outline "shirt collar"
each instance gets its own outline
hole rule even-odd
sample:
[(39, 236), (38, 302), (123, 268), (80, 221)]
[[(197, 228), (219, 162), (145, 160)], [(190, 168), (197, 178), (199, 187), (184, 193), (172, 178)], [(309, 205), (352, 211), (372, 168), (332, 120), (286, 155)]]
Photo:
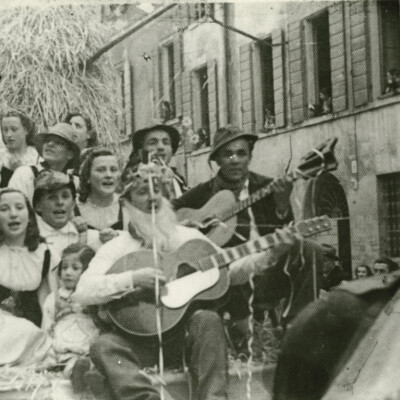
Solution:
[(48, 224), (39, 216), (37, 216), (37, 220), (41, 236), (45, 238), (48, 236), (56, 234), (62, 234), (66, 235), (72, 233), (77, 233), (76, 229), (73, 223), (70, 221), (63, 227), (59, 229), (54, 228)]

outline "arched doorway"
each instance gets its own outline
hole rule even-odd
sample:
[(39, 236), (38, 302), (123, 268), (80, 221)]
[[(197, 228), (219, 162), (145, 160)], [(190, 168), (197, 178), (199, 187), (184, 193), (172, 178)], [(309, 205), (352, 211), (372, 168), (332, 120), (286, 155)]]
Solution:
[(337, 234), (338, 254), (345, 272), (351, 278), (352, 274), (351, 259), (351, 243), (350, 230), (349, 209), (345, 192), (339, 180), (331, 173), (324, 171), (309, 183), (305, 194), (303, 208), (303, 214), (304, 218), (310, 218), (317, 216), (326, 215), (337, 221)]

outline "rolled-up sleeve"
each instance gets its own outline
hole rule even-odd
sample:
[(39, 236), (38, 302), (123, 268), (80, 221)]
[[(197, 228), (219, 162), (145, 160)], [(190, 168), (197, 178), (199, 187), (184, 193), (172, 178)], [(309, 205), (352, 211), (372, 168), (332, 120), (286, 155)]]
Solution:
[(104, 304), (112, 300), (120, 298), (133, 290), (132, 271), (128, 271), (116, 274), (107, 274), (108, 271), (118, 259), (127, 254), (136, 251), (140, 249), (140, 244), (135, 241), (127, 239), (126, 235), (122, 235), (104, 244), (98, 251), (90, 263), (88, 268), (82, 275), (79, 281), (74, 295), (74, 299), (84, 306), (99, 304)]

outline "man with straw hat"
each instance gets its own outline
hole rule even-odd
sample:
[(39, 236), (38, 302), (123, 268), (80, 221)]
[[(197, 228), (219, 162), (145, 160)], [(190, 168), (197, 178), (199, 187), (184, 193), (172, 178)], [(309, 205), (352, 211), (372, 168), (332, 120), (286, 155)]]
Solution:
[[(227, 189), (232, 191), (238, 201), (243, 200), (259, 189), (271, 184), (273, 193), (256, 202), (250, 207), (241, 211), (237, 215), (238, 221), (236, 230), (230, 240), (224, 247), (230, 247), (273, 232), (294, 219), (289, 199), (294, 185), (283, 178), (273, 179), (255, 173), (249, 170), (253, 149), (257, 139), (257, 135), (244, 132), (236, 126), (228, 126), (217, 129), (208, 162), (214, 161), (220, 167), (217, 175), (208, 181), (191, 189), (173, 202), (175, 209), (185, 208), (200, 209), (218, 192)], [(304, 241), (304, 248), (296, 244), (289, 252), (276, 262), (273, 268), (266, 269), (261, 277), (255, 280), (255, 318), (261, 322), (264, 317), (264, 310), (283, 298), (287, 298), (287, 306), (284, 315), (286, 323), (305, 305), (316, 298), (321, 274), (318, 268), (314, 268), (314, 259), (318, 261), (322, 258), (320, 247), (309, 241)], [(237, 325), (247, 329), (248, 301), (251, 291), (249, 285), (231, 288), (230, 300), (227, 304), (227, 310)], [(290, 264), (291, 275), (290, 280), (284, 270), (286, 263)]]
[[(165, 284), (167, 279), (163, 271), (156, 268), (158, 264), (147, 262), (138, 269), (132, 270), (128, 268), (119, 273), (109, 273), (110, 268), (119, 260), (143, 249), (152, 249), (155, 244), (157, 252), (169, 253), (174, 252), (182, 245), (193, 239), (202, 240), (212, 244), (204, 235), (197, 230), (179, 225), (168, 201), (164, 196), (169, 190), (170, 176), (159, 166), (154, 163), (145, 164), (139, 163), (124, 174), (124, 184), (125, 188), (122, 198), (130, 219), (129, 231), (124, 231), (116, 238), (107, 243), (98, 251), (79, 281), (74, 297), (83, 305), (104, 304), (122, 297), (134, 290), (154, 289), (157, 278), (161, 286)], [(227, 351), (223, 327), (220, 316), (214, 311), (197, 309), (177, 324), (163, 342), (163, 354), (165, 363), (175, 365), (181, 361), (185, 348), (193, 385), (193, 392), (198, 400), (221, 400), (227, 398)], [(145, 399), (159, 400), (161, 396), (147, 375), (142, 373), (143, 368), (154, 366), (159, 361), (159, 350), (157, 338), (149, 337), (145, 338), (126, 334), (122, 330), (110, 328), (108, 332), (103, 333), (91, 348), (90, 354), (93, 362), (106, 376), (114, 399)], [(272, 256), (277, 256), (293, 244), (294, 236), (285, 231), (281, 231), (282, 246), (270, 251), (248, 256), (230, 264), (229, 269), (232, 284), (237, 284), (247, 280), (254, 266), (265, 265)], [(155, 314), (148, 317), (155, 318)]]
[(156, 122), (144, 128), (134, 132), (132, 136), (132, 145), (133, 149), (130, 158), (129, 165), (133, 165), (140, 161), (140, 160), (145, 161), (146, 155), (151, 153), (157, 157), (159, 163), (169, 167), (174, 174), (174, 178), (172, 182), (173, 187), (172, 198), (180, 197), (187, 189), (185, 180), (182, 176), (178, 174), (175, 168), (170, 166), (171, 159), (178, 149), (180, 141), (180, 135), (177, 129), (171, 126), (158, 123)]
[(64, 123), (58, 123), (52, 127), (46, 132), (37, 134), (34, 139), (35, 145), (40, 155), (45, 160), (37, 167), (24, 166), (17, 169), (11, 178), (8, 186), (19, 190), (25, 194), (32, 203), (34, 188), (34, 180), (38, 173), (43, 169), (48, 169), (68, 173), (73, 181), (76, 187), (80, 186), (78, 177), (72, 175), (73, 171), (79, 167), (80, 150), (74, 140), (74, 131), (71, 125)]

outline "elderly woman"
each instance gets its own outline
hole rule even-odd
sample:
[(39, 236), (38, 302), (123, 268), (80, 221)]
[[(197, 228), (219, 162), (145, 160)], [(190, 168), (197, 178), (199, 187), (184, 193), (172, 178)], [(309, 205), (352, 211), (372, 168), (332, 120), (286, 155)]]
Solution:
[(5, 148), (0, 151), (0, 158), (1, 168), (0, 175), (1, 179), (0, 183), (0, 187), (7, 187), (10, 179), (16, 169), (21, 166), (25, 165), (29, 166), (34, 165), (39, 165), (40, 157), (34, 146), (33, 142), (36, 130), (35, 123), (24, 113), (16, 109), (9, 109), (0, 116), (0, 120), (2, 136)]
[(78, 177), (72, 175), (74, 170), (78, 168), (80, 156), (80, 150), (74, 140), (74, 130), (69, 124), (63, 123), (59, 123), (54, 126), (44, 133), (39, 133), (35, 138), (35, 144), (39, 154), (43, 157), (44, 161), (36, 167), (21, 167), (16, 170), (10, 181), (8, 186), (19, 190), (27, 196), (30, 202), (32, 202), (34, 187), (34, 180), (40, 170), (47, 169), (58, 171), (70, 174), (71, 178), (76, 186), (74, 187), (79, 187), (79, 181)]
[(0, 256), (1, 260), (0, 291), (0, 365), (27, 365), (51, 361), (51, 342), (47, 335), (31, 322), (15, 315), (25, 315), (32, 304), (23, 301), (29, 298), (29, 294), (34, 292), (41, 284), (45, 264), (47, 245), (41, 241), (34, 213), (25, 196), (19, 191), (7, 188), (0, 190)]
[(80, 148), (81, 152), (86, 149), (91, 148), (97, 145), (97, 137), (96, 132), (93, 128), (91, 120), (87, 115), (79, 111), (69, 112), (64, 121), (64, 122), (69, 124), (73, 127), (75, 134), (75, 141)]
[(78, 206), (81, 215), (90, 227), (100, 230), (111, 227), (120, 230), (124, 229), (123, 216), (123, 210), (119, 200), (119, 196), (116, 192), (119, 186), (121, 173), (119, 166), (117, 157), (108, 149), (95, 149), (88, 153), (81, 167), (80, 174), (80, 192)]

